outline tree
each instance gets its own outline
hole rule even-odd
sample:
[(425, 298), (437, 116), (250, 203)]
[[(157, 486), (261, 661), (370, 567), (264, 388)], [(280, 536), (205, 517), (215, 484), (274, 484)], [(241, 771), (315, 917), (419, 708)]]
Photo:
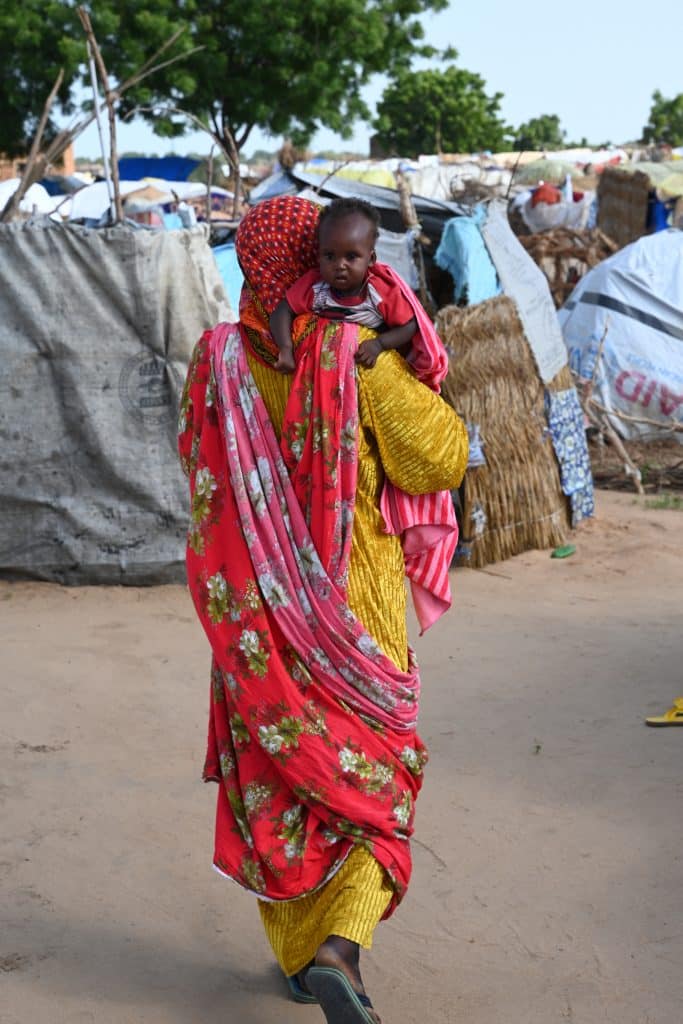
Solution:
[[(182, 134), (189, 125), (204, 124), (235, 160), (256, 125), (274, 136), (289, 135), (296, 144), (304, 144), (321, 124), (349, 137), (354, 119), (371, 116), (360, 92), (372, 74), (407, 67), (413, 55), (432, 56), (437, 52), (424, 44), (420, 13), (446, 8), (448, 0), (347, 0), (341, 5), (324, 0), (263, 0), (253, 3), (228, 0), (97, 0), (91, 13), (92, 24), (113, 82), (125, 79), (183, 24), (187, 30), (168, 55), (173, 56), (202, 48), (187, 59), (164, 68), (127, 94), (121, 104), (122, 116), (139, 109), (159, 134), (170, 137)], [(28, 93), (18, 87), (12, 133), (16, 142), (29, 136), (34, 111), (40, 111), (50, 75), (41, 68), (49, 51), (52, 70), (68, 59), (67, 79), (74, 84), (74, 47), (83, 66), (86, 48), (75, 16), (74, 0), (0, 0), (0, 9), (20, 32), (29, 21), (32, 46), (23, 47), (12, 67), (13, 81), (32, 84)], [(2, 51), (11, 53), (13, 31), (2, 26)], [(44, 28), (39, 24), (45, 8), (50, 16)], [(71, 93), (65, 85), (61, 98), (67, 103)]]
[[(378, 142), (384, 150), (398, 155), (415, 157), (422, 153), (457, 152), (465, 153), (489, 149), (496, 150), (502, 148), (508, 128), (499, 117), (500, 92), (488, 97), (485, 91), (485, 82), (479, 75), (453, 65), (443, 70), (430, 69), (415, 72), (404, 67), (395, 73), (378, 104), (375, 124)], [(452, 50), (448, 56), (456, 57)]]
[(514, 141), (514, 149), (521, 151), (552, 150), (562, 149), (565, 145), (566, 132), (561, 129), (559, 116), (543, 114), (524, 123), (517, 129)]
[(671, 99), (666, 99), (658, 89), (653, 94), (648, 123), (643, 127), (643, 143), (664, 143), (675, 147), (683, 145), (683, 92)]
[[(72, 113), (74, 106), (71, 98), (72, 86), (85, 56), (85, 46), (81, 31), (75, 29), (74, 11), (61, 0), (0, 0), (0, 94), (2, 98), (2, 115), (0, 119), (0, 152), (10, 156), (25, 155), (35, 131), (45, 102), (61, 68), (66, 72), (58, 97), (63, 113)], [(48, 140), (57, 131), (53, 114), (46, 128), (45, 136)]]

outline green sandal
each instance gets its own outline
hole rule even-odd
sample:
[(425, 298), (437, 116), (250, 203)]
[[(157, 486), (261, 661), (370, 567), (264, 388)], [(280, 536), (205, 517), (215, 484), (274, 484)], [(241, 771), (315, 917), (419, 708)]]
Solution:
[(303, 971), (291, 976), (284, 975), (291, 995), (294, 1001), (301, 1004), (318, 1004), (318, 998), (302, 986), (299, 975), (304, 973)]
[(328, 1024), (375, 1024), (375, 1020), (367, 1013), (367, 1009), (372, 1009), (372, 1004), (367, 996), (355, 992), (346, 975), (338, 969), (329, 967), (311, 967), (306, 974), (306, 984), (317, 997)]

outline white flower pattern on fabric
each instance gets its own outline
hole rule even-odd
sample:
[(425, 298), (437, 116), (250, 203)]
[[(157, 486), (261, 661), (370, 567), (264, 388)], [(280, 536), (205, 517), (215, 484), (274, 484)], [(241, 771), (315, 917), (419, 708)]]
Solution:
[(257, 459), (257, 466), (263, 492), (265, 498), (268, 503), (272, 500), (274, 487), (273, 479), (270, 466), (267, 460), (260, 455)]
[(256, 469), (250, 469), (245, 475), (245, 483), (249, 498), (256, 514), (259, 518), (263, 518), (267, 511), (267, 503), (262, 490), (259, 474)]
[(343, 772), (347, 773), (355, 771), (356, 755), (350, 749), (345, 747), (338, 754), (339, 761)]
[(419, 770), (420, 764), (420, 759), (416, 750), (408, 746), (405, 746), (402, 751), (400, 757), (401, 762), (413, 773), (415, 773)]
[(308, 541), (304, 541), (299, 548), (299, 556), (302, 569), (305, 575), (313, 578), (326, 579), (326, 574), (314, 545)]
[(252, 630), (244, 630), (241, 635), (239, 646), (245, 655), (258, 653), (260, 649), (260, 640), (258, 634)]
[(195, 493), (204, 496), (208, 496), (217, 489), (217, 483), (210, 471), (208, 467), (203, 467), (197, 470), (195, 481)]
[(412, 809), (412, 799), (409, 792), (405, 791), (401, 800), (393, 806), (393, 814), (402, 829), (406, 829), (409, 825)]
[(264, 726), (259, 726), (259, 743), (268, 753), (273, 754), (279, 753), (284, 743), (284, 737), (279, 733), (276, 725)]
[(287, 607), (290, 603), (289, 597), (283, 585), (270, 573), (266, 572), (258, 576), (261, 591), (265, 600), (274, 611), (280, 608)]
[(210, 597), (216, 599), (221, 600), (226, 596), (227, 590), (227, 585), (225, 580), (221, 573), (219, 572), (207, 580), (207, 589)]
[(367, 657), (375, 661), (382, 657), (382, 652), (375, 640), (370, 634), (364, 632), (357, 640), (357, 648)]

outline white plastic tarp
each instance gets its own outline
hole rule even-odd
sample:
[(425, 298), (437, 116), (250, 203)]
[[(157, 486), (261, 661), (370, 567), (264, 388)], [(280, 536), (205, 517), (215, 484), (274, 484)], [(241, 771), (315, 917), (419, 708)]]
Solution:
[(534, 355), (542, 380), (547, 384), (567, 363), (567, 355), (547, 279), (517, 239), (509, 225), (505, 201), (495, 200), (488, 205), (488, 216), (482, 228), (484, 239), (494, 264), (504, 292), (515, 302), (525, 334)]
[(541, 202), (533, 206), (531, 197), (520, 205), (521, 214), (525, 223), (532, 233), (538, 233), (561, 227), (566, 227), (581, 231), (588, 226), (591, 214), (591, 208), (596, 195), (593, 191), (587, 191), (579, 201), (568, 201), (564, 199), (556, 204), (549, 204)]
[[(64, 198), (63, 196), (50, 196), (46, 189), (38, 183), (33, 183), (19, 202), (19, 209), (22, 213), (31, 214), (35, 213), (42, 214), (51, 214)], [(21, 182), (20, 178), (11, 178), (0, 182), (0, 213), (4, 208), (11, 197), (17, 190)]]
[(146, 232), (125, 226), (96, 230), (42, 221), (0, 225), (0, 439), (0, 572), (74, 583), (157, 583), (182, 578), (188, 507), (187, 487), (179, 465), (176, 447), (177, 406), (191, 350), (204, 329), (232, 316), (204, 228), (167, 232)]
[[(666, 426), (683, 420), (683, 231), (673, 229), (642, 238), (614, 254), (584, 276), (559, 314), (571, 365), (583, 378), (592, 379), (601, 339), (605, 336), (602, 355), (594, 380), (594, 396), (606, 409), (653, 422), (647, 423), (611, 417), (614, 426), (624, 438), (671, 436)], [(683, 441), (680, 431), (676, 436)]]

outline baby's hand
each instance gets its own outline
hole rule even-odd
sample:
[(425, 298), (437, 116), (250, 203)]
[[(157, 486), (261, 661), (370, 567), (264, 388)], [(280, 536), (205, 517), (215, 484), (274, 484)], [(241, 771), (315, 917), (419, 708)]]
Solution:
[(292, 350), (281, 350), (273, 369), (281, 373), (288, 374), (294, 373), (296, 367), (293, 352)]
[(361, 344), (358, 349), (355, 356), (355, 361), (361, 365), (370, 368), (374, 366), (378, 356), (383, 350), (382, 344), (378, 338), (374, 338), (366, 341)]

